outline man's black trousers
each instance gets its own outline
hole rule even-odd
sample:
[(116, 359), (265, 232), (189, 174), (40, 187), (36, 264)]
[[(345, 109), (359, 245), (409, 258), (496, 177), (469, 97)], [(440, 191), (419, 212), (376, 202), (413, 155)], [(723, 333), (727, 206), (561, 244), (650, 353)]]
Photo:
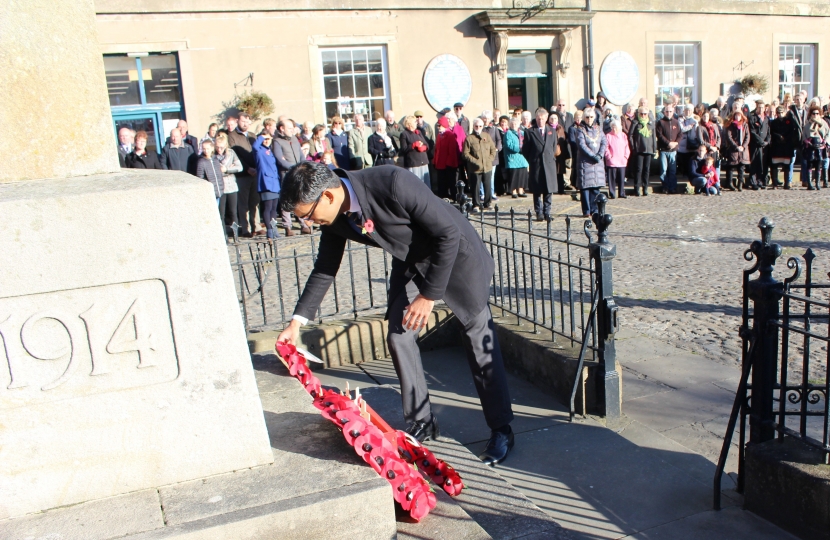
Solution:
[[(514, 419), (507, 384), (506, 374), (491, 313), (488, 305), (477, 317), (463, 328), (462, 338), (468, 362), (481, 403), (487, 425), (493, 430), (507, 425)], [(405, 421), (427, 421), (431, 413), (428, 391), (417, 341), (418, 332), (404, 328), (403, 321), (406, 306), (414, 300), (419, 291), (414, 281), (410, 279), (405, 288), (390, 300), (387, 341), (395, 369), (400, 381)]]

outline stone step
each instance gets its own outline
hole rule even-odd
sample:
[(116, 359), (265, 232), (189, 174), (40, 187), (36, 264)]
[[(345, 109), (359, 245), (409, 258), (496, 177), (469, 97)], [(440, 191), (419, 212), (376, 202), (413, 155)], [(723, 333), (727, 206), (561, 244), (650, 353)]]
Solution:
[(264, 366), (257, 364), (257, 382), (274, 457), (273, 464), (208, 477), (67, 507), (11, 520), (0, 521), (0, 539), (21, 540), (32, 538), (53, 538), (87, 540), (107, 540), (111, 538), (128, 538), (132, 540), (207, 539), (252, 540), (327, 538), (394, 538), (396, 533), (395, 509), (389, 485), (364, 463), (344, 441), (341, 434), (312, 406), (312, 400), (281, 364), (270, 361)]

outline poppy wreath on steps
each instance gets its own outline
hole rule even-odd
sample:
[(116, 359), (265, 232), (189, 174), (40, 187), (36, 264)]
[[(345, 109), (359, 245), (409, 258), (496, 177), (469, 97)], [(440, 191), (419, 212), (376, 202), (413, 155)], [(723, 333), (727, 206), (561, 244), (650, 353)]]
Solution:
[[(336, 425), (341, 431), (346, 441), (362, 459), (392, 486), (394, 499), (416, 522), (424, 518), (435, 506), (437, 502), (434, 492), (422, 474), (427, 476), (451, 496), (457, 496), (464, 487), (460, 476), (450, 465), (434, 456), (431, 451), (404, 432), (392, 430), (381, 418), (368, 413), (369, 407), (360, 395), (352, 399), (350, 392), (345, 394), (333, 389), (322, 387), (318, 378), (312, 374), (303, 355), (292, 345), (277, 342), (275, 347), (279, 357), (287, 367), (290, 373), (314, 399), (313, 404), (321, 413), (323, 417)], [(373, 416), (378, 425), (372, 422)]]

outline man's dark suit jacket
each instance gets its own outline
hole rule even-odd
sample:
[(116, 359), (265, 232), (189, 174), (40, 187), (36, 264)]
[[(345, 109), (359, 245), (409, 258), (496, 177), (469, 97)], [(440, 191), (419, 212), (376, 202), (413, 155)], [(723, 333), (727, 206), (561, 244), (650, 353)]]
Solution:
[(357, 171), (335, 170), (339, 176), (348, 178), (359, 202), (364, 221), (371, 220), (375, 228), (371, 234), (360, 234), (350, 225), (346, 216), (341, 214), (331, 225), (321, 227), (322, 234), (317, 260), (293, 314), (312, 319), (339, 269), (347, 240), (380, 247), (393, 256), (389, 295), (392, 299), (403, 290), (410, 278), (414, 281), (422, 295), (431, 300), (444, 300), (462, 324), (472, 321), (487, 305), (494, 268), (494, 262), (483, 242), (471, 224), (456, 208), (434, 195), (424, 183), (408, 170), (394, 166), (379, 166)]
[(546, 124), (544, 138), (535, 124), (526, 130), (521, 152), (528, 162), (529, 166), (528, 186), (533, 194), (549, 194), (558, 193), (557, 172), (557, 166), (555, 160), (555, 152), (558, 141), (557, 133), (550, 125)]
[(559, 119), (559, 124), (562, 125), (566, 133), (567, 133), (569, 129), (574, 123), (574, 117), (572, 113), (567, 111), (562, 114), (556, 112)]

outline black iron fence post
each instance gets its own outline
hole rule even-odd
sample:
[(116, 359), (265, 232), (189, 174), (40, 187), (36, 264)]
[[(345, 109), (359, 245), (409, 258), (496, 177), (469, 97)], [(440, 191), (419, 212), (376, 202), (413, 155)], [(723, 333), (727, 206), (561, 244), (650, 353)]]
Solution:
[(750, 413), (750, 443), (758, 443), (773, 439), (776, 433), (775, 426), (774, 397), (777, 371), (779, 327), (768, 323), (779, 319), (779, 305), (784, 292), (784, 284), (776, 280), (772, 275), (776, 259), (782, 255), (782, 249), (780, 245), (772, 243), (773, 222), (764, 216), (758, 224), (763, 240), (753, 242), (749, 250), (757, 257), (759, 264), (759, 277), (748, 282), (748, 295), (753, 303), (753, 334), (757, 344), (749, 359), (752, 371)]
[[(598, 298), (597, 311), (597, 335), (599, 370), (597, 381), (597, 397), (598, 413), (611, 423), (621, 417), (621, 399), (619, 374), (617, 368), (614, 335), (618, 328), (617, 308), (613, 296), (613, 285), (612, 262), (616, 254), (616, 246), (608, 241), (607, 230), (613, 220), (613, 216), (605, 212), (607, 197), (601, 193), (597, 198), (598, 211), (591, 218), (597, 231), (597, 242), (589, 242), (589, 252), (594, 262)], [(586, 235), (591, 227), (591, 221), (585, 221)], [(588, 235), (590, 241), (592, 236)]]

